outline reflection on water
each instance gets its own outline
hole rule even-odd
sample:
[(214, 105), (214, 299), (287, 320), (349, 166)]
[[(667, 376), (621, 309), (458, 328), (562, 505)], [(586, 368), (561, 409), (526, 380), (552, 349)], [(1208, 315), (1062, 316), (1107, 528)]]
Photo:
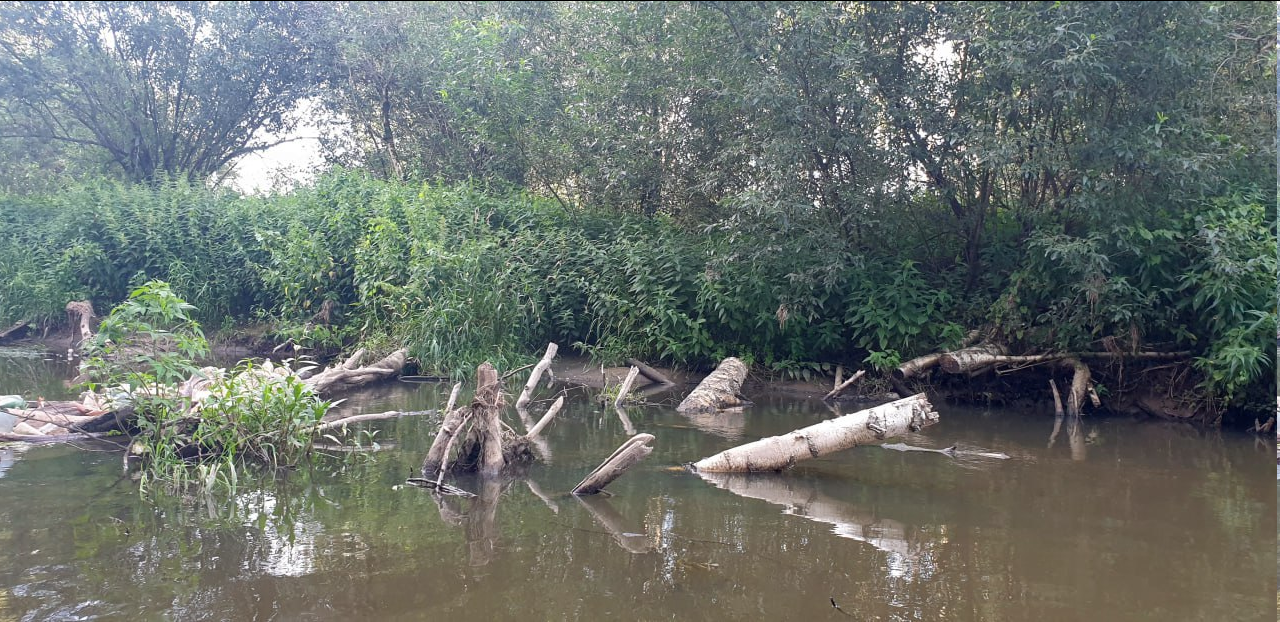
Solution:
[[(964, 461), (933, 453), (860, 448), (809, 462), (786, 474), (696, 476), (674, 466), (756, 438), (780, 434), (833, 416), (820, 403), (757, 397), (757, 406), (721, 420), (685, 418), (669, 406), (632, 406), (623, 413), (593, 404), (585, 393), (570, 392), (569, 403), (544, 434), (548, 459), (522, 479), (452, 481), (478, 498), (437, 497), (402, 483), (421, 462), (438, 419), (419, 417), (373, 423), (391, 449), (362, 455), (336, 453), (290, 473), (261, 474), (232, 496), (180, 496), (140, 502), (134, 483), (120, 477), (119, 454), (55, 446), (0, 453), (0, 620), (200, 619), (843, 619), (830, 600), (860, 620), (1272, 620), (1276, 523), (1270, 446), (1246, 436), (1129, 419), (1055, 419), (1042, 413), (940, 408), (942, 422), (902, 441), (920, 447), (966, 446), (1007, 453), (1010, 460)], [(655, 453), (610, 486), (613, 497), (574, 498), (565, 493), (630, 434), (627, 428), (657, 436)], [(343, 406), (348, 413), (439, 408), (450, 385), (391, 383), (351, 397)]]

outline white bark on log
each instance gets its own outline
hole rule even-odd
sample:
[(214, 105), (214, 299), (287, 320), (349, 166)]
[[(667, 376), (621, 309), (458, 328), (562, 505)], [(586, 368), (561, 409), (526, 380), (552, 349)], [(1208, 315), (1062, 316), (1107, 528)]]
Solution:
[(865, 374), (865, 370), (859, 370), (859, 371), (836, 387), (822, 398), (825, 401), (830, 400), (836, 397), (847, 388), (861, 378)]
[(647, 444), (653, 441), (655, 437), (649, 434), (638, 434), (625, 442), (599, 466), (589, 474), (572, 490), (572, 494), (579, 495), (588, 495), (597, 493), (623, 474), (630, 468), (648, 456), (654, 449)]
[(901, 381), (921, 375), (926, 371), (937, 365), (942, 357), (942, 353), (935, 353), (929, 355), (918, 357), (903, 364), (893, 371), (892, 375), (896, 380)]
[(448, 457), (448, 452), (454, 439), (468, 418), (469, 409), (456, 409), (448, 412), (445, 417), (440, 430), (433, 442), (421, 467), (422, 478), (429, 479), (441, 472)]
[[(324, 396), (350, 388), (389, 378), (402, 370), (407, 359), (408, 351), (403, 348), (392, 353), (380, 361), (365, 367), (347, 368), (346, 365), (355, 359), (355, 355), (340, 365), (333, 367), (308, 378), (304, 382), (318, 395)], [(363, 356), (362, 351), (356, 354)]]
[(91, 321), (95, 314), (91, 303), (87, 300), (84, 301), (74, 301), (70, 302), (66, 305), (65, 309), (69, 317), (74, 316), (78, 316), (80, 337), (80, 345), (94, 337), (91, 327)]
[(695, 463), (694, 468), (699, 472), (746, 472), (782, 470), (798, 462), (866, 444), (878, 444), (883, 440), (921, 429), (938, 421), (939, 416), (933, 409), (924, 393), (886, 404), (822, 422), (787, 434), (768, 438), (730, 449)]
[(749, 369), (738, 358), (730, 357), (723, 360), (718, 367), (697, 386), (681, 403), (677, 408), (677, 412), (686, 413), (707, 412), (749, 404), (739, 393)]
[(954, 351), (942, 355), (939, 362), (943, 370), (948, 373), (967, 373), (990, 365), (994, 362), (992, 357), (1007, 355), (1007, 347), (997, 343), (984, 343), (975, 346)]
[(432, 414), (438, 411), (432, 410), (422, 410), (418, 411), (388, 411), (381, 413), (376, 413), (355, 415), (327, 422), (320, 423), (315, 429), (315, 433), (319, 433), (356, 423), (368, 421), (394, 419), (409, 416), (418, 416)]
[(630, 393), (631, 387), (640, 371), (638, 367), (632, 366), (624, 381), (620, 387), (618, 395), (615, 399), (614, 406), (619, 409), (626, 401), (626, 397)]
[(537, 385), (542, 374), (551, 364), (558, 350), (558, 345), (554, 343), (549, 343), (544, 356), (534, 368), (529, 377), (521, 394), (516, 403), (516, 409), (525, 408), (531, 399), (531, 393)]
[(445, 408), (443, 412), (451, 412), (455, 406), (463, 384), (460, 382), (454, 384)]
[(527, 432), (525, 437), (531, 439), (536, 438), (541, 432), (555, 417), (564, 405), (564, 396), (560, 396), (553, 404), (544, 416), (533, 426)]
[(1076, 358), (1062, 359), (1060, 365), (1065, 368), (1073, 369), (1073, 378), (1070, 391), (1067, 398), (1067, 414), (1073, 416), (1082, 415), (1083, 404), (1087, 396), (1091, 375), (1088, 366)]

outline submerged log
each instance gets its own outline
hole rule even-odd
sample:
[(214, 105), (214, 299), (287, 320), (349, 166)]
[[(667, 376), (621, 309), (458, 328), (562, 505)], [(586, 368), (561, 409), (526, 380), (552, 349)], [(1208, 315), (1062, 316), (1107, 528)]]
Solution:
[(994, 364), (993, 357), (1003, 356), (1008, 354), (1006, 347), (1001, 344), (988, 342), (941, 355), (939, 363), (944, 371), (951, 374), (968, 373)]
[(315, 429), (316, 434), (335, 429), (342, 428), (351, 424), (368, 421), (392, 419), (410, 416), (418, 416), (435, 414), (437, 410), (421, 410), (417, 411), (388, 411), (380, 413), (374, 413), (354, 415), (318, 424)]
[(647, 553), (653, 550), (653, 546), (649, 540), (648, 534), (627, 529), (627, 521), (606, 499), (594, 496), (574, 496), (583, 505), (592, 516), (596, 523), (605, 529), (613, 538), (619, 546), (630, 553), (637, 554)]
[(523, 390), (516, 403), (516, 408), (521, 409), (525, 408), (531, 400), (531, 396), (532, 392), (537, 385), (543, 372), (549, 368), (558, 350), (558, 345), (552, 342), (548, 345), (543, 357), (531, 372)]
[(576, 495), (585, 495), (596, 494), (650, 454), (654, 449), (647, 444), (654, 440), (655, 436), (648, 434), (638, 434), (625, 442), (603, 462), (580, 482), (571, 492)]
[(917, 431), (938, 421), (939, 416), (922, 393), (886, 404), (822, 422), (784, 435), (768, 438), (730, 449), (695, 463), (692, 467), (699, 472), (739, 472), (776, 471), (792, 466), (797, 462), (902, 435), (910, 431)]
[(677, 407), (677, 412), (686, 413), (708, 412), (751, 404), (742, 396), (739, 392), (749, 370), (738, 358), (730, 357), (723, 360), (718, 367), (697, 386)]

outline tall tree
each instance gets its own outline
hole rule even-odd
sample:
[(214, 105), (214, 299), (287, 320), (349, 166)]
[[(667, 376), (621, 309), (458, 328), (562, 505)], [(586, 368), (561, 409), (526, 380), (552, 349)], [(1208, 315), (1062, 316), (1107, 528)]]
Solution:
[(163, 175), (199, 178), (210, 175), (240, 156), (271, 145), (255, 135), (260, 129), (278, 133), (290, 128), (289, 111), (314, 86), (317, 49), (304, 26), (327, 8), (309, 3), (259, 2), (17, 2), (0, 4), (0, 138), (47, 140), (102, 149), (130, 181), (146, 181)]

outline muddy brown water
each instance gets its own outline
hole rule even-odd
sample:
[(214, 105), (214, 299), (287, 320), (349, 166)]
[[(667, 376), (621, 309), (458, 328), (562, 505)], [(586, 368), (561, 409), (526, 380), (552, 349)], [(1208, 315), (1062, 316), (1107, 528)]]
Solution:
[[(1275, 447), (1245, 435), (1137, 420), (1087, 417), (1076, 426), (1040, 412), (956, 408), (940, 403), (941, 423), (903, 441), (923, 447), (966, 446), (1010, 454), (1010, 460), (954, 459), (938, 454), (863, 447), (804, 464), (785, 474), (701, 478), (674, 467), (755, 438), (778, 434), (834, 416), (817, 401), (762, 397), (742, 414), (690, 418), (674, 413), (674, 401), (626, 410), (631, 427), (656, 435), (654, 455), (610, 486), (614, 496), (580, 499), (563, 494), (627, 437), (623, 420), (579, 390), (546, 435), (547, 460), (520, 479), (488, 483), (463, 478), (453, 483), (481, 495), (476, 500), (436, 499), (420, 490), (400, 486), (424, 456), (437, 419), (423, 416), (373, 424), (384, 450), (359, 458), (334, 453), (287, 473), (249, 477), (234, 495), (139, 497), (135, 482), (122, 478), (120, 454), (68, 446), (0, 448), (0, 620), (845, 620), (1275, 620), (1276, 544)], [(58, 396), (70, 368), (36, 355), (0, 356), (0, 392)], [(351, 396), (342, 408), (354, 412), (437, 408), (448, 395), (449, 385), (392, 382)]]

